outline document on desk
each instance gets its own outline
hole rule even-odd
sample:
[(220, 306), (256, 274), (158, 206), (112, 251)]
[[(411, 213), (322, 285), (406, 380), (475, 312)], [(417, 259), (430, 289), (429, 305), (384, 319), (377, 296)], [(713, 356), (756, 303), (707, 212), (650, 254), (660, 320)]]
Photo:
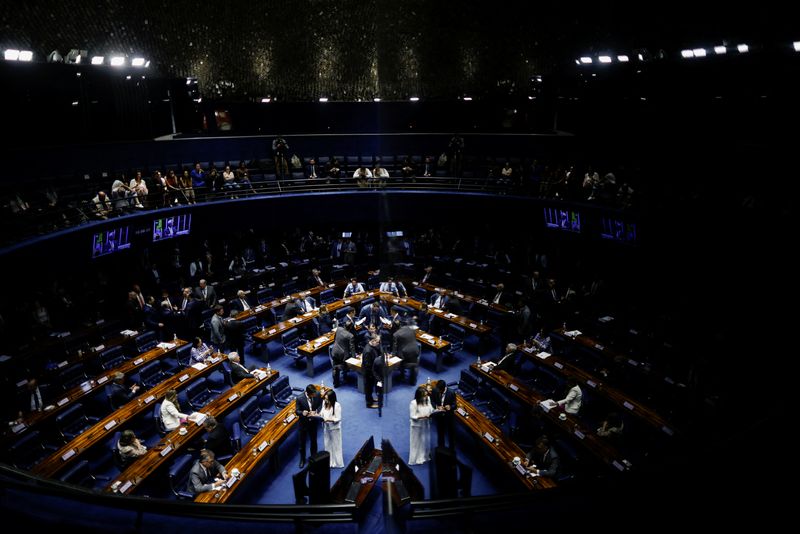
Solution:
[(402, 360), (403, 359), (397, 356), (392, 356), (389, 360), (389, 366), (399, 364)]
[(357, 358), (352, 357), (347, 359), (346, 358), (345, 362), (351, 365), (356, 366), (361, 366), (361, 360)]

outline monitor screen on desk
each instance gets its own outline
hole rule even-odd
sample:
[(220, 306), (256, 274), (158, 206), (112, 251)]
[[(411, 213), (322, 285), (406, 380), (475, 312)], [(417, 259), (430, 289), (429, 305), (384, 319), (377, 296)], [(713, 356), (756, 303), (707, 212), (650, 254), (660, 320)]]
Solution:
[(183, 214), (163, 218), (155, 219), (153, 223), (153, 235), (152, 233), (153, 242), (161, 241), (182, 235), (189, 235), (191, 226), (191, 214)]
[(619, 242), (632, 244), (637, 242), (637, 224), (632, 222), (627, 222), (623, 220), (604, 216), (602, 220), (601, 238)]
[(551, 207), (544, 207), (545, 226), (549, 228), (553, 228), (571, 232), (579, 233), (581, 229), (581, 220), (580, 213), (576, 211), (568, 209)]
[(129, 233), (129, 227), (126, 226), (94, 233), (92, 244), (92, 258), (103, 256), (122, 250), (130, 248)]

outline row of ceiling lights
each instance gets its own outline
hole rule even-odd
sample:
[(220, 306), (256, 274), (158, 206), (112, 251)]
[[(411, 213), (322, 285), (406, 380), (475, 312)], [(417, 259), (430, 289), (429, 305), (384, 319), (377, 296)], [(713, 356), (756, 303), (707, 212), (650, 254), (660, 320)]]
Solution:
[[(99, 55), (89, 57), (86, 52), (73, 49), (67, 54), (66, 61), (58, 51), (53, 51), (47, 58), (48, 62), (78, 64), (80, 64), (87, 60), (93, 65), (103, 65), (107, 57)], [(14, 49), (6, 49), (4, 52), (4, 59), (8, 61), (16, 61), (31, 62), (33, 59), (33, 51)], [(109, 58), (109, 64), (116, 67), (125, 66), (127, 63), (127, 57), (116, 55)], [(142, 57), (133, 57), (130, 61), (130, 65), (134, 67), (149, 67), (150, 61)]]
[[(712, 51), (716, 55), (724, 55), (734, 50), (740, 54), (745, 54), (750, 52), (750, 46), (744, 42), (735, 46), (717, 45), (708, 49), (701, 47), (690, 49), (684, 49), (680, 52), (682, 59), (707, 57)], [(599, 54), (594, 56), (586, 55), (574, 60), (577, 65), (591, 65), (595, 63), (609, 64), (615, 61), (619, 63), (628, 63), (630, 60), (630, 56), (626, 54), (621, 54), (614, 56), (610, 54)], [(800, 41), (793, 41), (792, 46), (795, 51), (800, 52)], [(639, 61), (645, 61), (645, 53), (641, 52), (637, 52), (636, 56)]]

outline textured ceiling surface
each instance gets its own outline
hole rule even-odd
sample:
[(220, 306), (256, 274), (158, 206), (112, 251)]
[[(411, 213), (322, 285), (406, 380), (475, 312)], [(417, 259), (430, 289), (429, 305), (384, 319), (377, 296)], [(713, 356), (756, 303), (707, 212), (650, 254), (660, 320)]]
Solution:
[(730, 5), (680, 8), (677, 4), (638, 4), (625, 6), (617, 2), (598, 1), (587, 7), (565, 2), (524, 2), (453, 0), (247, 0), (208, 1), (170, 0), (91, 0), (87, 1), (0, 2), (0, 47), (30, 49), (41, 59), (56, 49), (63, 55), (74, 48), (105, 56), (115, 53), (147, 57), (160, 72), (175, 77), (196, 76), (203, 96), (254, 98), (269, 95), (289, 100), (313, 99), (322, 96), (343, 100), (410, 97), (448, 98), (462, 94), (476, 95), (524, 91), (532, 76), (569, 67), (576, 56), (595, 51), (629, 52), (638, 48), (666, 50), (745, 39), (773, 40), (785, 33), (777, 27), (794, 19), (775, 10), (736, 12)]

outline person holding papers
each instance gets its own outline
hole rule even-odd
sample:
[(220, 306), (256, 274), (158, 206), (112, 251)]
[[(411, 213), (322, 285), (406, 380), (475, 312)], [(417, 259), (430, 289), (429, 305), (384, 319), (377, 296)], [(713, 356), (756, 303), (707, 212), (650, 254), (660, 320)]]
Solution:
[(299, 432), (298, 442), (300, 455), (299, 469), (305, 467), (306, 453), (306, 443), (307, 437), (310, 442), (310, 452), (313, 457), (317, 452), (317, 421), (319, 417), (318, 413), (321, 406), (321, 401), (315, 384), (307, 385), (303, 394), (299, 395), (296, 399), (296, 408), (295, 413), (299, 420), (298, 424)]
[(329, 452), (330, 456), (330, 468), (343, 468), (342, 435), (341, 423), (342, 413), (341, 405), (337, 402), (336, 393), (332, 390), (327, 390), (324, 395), (320, 414), (324, 424), (323, 434), (325, 450)]
[(410, 442), (409, 465), (420, 465), (430, 460), (431, 453), (430, 448), (430, 420), (433, 410), (426, 387), (419, 386), (416, 390), (414, 399), (412, 399), (409, 406), (410, 414)]
[(171, 389), (166, 392), (164, 400), (162, 402), (160, 409), (160, 413), (163, 425), (168, 432), (176, 429), (184, 422), (188, 419), (188, 414), (181, 413), (178, 401), (176, 389)]
[(455, 412), (457, 405), (455, 392), (448, 388), (444, 380), (438, 380), (431, 394), (431, 401), (434, 408), (433, 417), (435, 421), (437, 429), (437, 443), (439, 447), (445, 447), (445, 433), (447, 434), (448, 448), (455, 450)]
[(567, 381), (568, 392), (565, 398), (558, 401), (557, 403), (559, 406), (563, 406), (564, 411), (569, 414), (577, 414), (580, 409), (582, 401), (582, 392), (576, 380), (571, 378)]
[(381, 319), (388, 319), (388, 316), (385, 310), (379, 301), (375, 301), (369, 306), (363, 307), (359, 315), (359, 320), (358, 324), (364, 325), (367, 327), (372, 327), (379, 328), (383, 325)]
[(224, 466), (216, 460), (214, 452), (210, 450), (201, 450), (199, 459), (192, 468), (190, 472), (189, 483), (189, 491), (196, 495), (204, 492), (220, 490), (224, 487), (224, 483), (228, 476)]
[(377, 400), (373, 396), (373, 392), (376, 382), (382, 381), (382, 366), (380, 376), (377, 380), (374, 373), (375, 362), (383, 358), (380, 346), (380, 337), (376, 335), (372, 335), (364, 349), (362, 356), (362, 367), (364, 374), (364, 389), (366, 408), (378, 408)]
[(550, 444), (549, 440), (546, 436), (542, 436), (536, 442), (533, 449), (527, 455), (524, 464), (532, 473), (539, 476), (552, 477), (557, 476), (560, 465), (559, 455)]

